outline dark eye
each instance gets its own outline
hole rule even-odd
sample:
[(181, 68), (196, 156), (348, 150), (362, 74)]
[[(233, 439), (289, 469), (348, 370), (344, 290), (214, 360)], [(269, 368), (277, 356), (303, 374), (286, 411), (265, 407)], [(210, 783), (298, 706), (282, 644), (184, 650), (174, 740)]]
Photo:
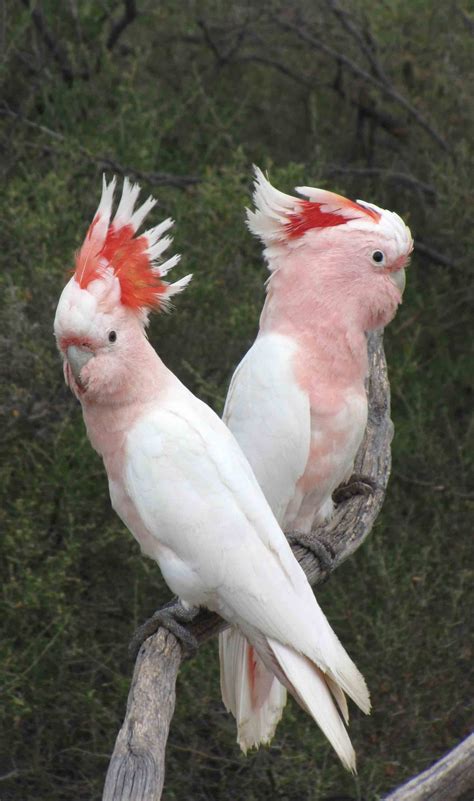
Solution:
[(108, 338), (111, 343), (115, 342), (117, 338), (117, 336), (116, 332), (112, 330), (112, 331), (109, 332)]
[(382, 264), (385, 260), (385, 256), (383, 252), (379, 250), (377, 250), (372, 253), (372, 258), (374, 262), (378, 264)]

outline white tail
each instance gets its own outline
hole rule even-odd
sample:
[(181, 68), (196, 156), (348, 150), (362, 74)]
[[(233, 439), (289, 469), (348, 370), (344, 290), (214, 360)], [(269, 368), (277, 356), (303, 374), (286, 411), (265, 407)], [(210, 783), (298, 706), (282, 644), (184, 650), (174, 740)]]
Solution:
[[(289, 647), (269, 638), (268, 643), (274, 657), (288, 682), (288, 687), (301, 706), (306, 709), (320, 727), (338, 755), (343, 765), (349, 770), (356, 773), (356, 762), (355, 753), (341, 717), (334, 701), (331, 693), (335, 688), (333, 682), (327, 680), (327, 676), (308, 658), (296, 652)], [(345, 701), (341, 704), (342, 691), (338, 687), (334, 694), (342, 712), (347, 714), (347, 707)]]
[(244, 754), (250, 748), (269, 743), (273, 737), (277, 726), (282, 716), (287, 697), (286, 690), (274, 675), (266, 669), (255, 650), (240, 633), (236, 628), (230, 628), (219, 635), (219, 646), (221, 685), (222, 698), (227, 710), (233, 714), (237, 725), (237, 741)]

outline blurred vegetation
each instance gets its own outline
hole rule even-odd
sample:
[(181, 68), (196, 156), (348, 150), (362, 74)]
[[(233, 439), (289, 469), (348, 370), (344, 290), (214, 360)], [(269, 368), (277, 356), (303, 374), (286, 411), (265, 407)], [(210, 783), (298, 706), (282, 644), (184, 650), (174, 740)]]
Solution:
[(364, 548), (319, 591), (320, 600), (335, 629), (365, 675), (372, 692), (374, 713), (365, 720), (354, 711), (350, 732), (360, 760), (358, 778), (347, 776), (313, 722), (291, 702), (271, 747), (243, 758), (235, 744), (234, 725), (220, 703), (216, 642), (182, 667), (168, 753), (165, 799), (321, 800), (330, 796), (371, 801), (431, 763), (468, 732), (472, 656), (469, 641), (469, 548), (472, 526), (472, 364), (467, 325), (472, 304), (470, 271), (473, 248), (472, 195), (472, 43), (474, 16), (461, 3), (299, 0), (295, 3), (146, 0), (6, 3), (1, 22), (1, 310), (0, 349), (2, 433), (0, 528), (2, 533), (0, 798), (4, 801), (99, 799), (111, 749), (123, 715), (132, 668), (126, 656), (132, 629), (169, 596), (154, 563), (141, 557), (136, 544), (111, 511), (103, 467), (86, 440), (80, 409), (64, 386), (51, 330), (57, 299), (97, 203), (102, 170), (134, 176), (161, 200), (155, 219), (170, 214), (177, 220), (175, 246), (184, 255), (177, 276), (193, 271), (195, 278), (172, 315), (154, 319), (149, 336), (164, 360), (200, 396), (220, 411), (231, 372), (254, 338), (266, 275), (258, 246), (243, 225), (243, 209), (250, 201), (252, 161), (269, 170), (273, 183), (289, 192), (295, 184), (321, 185), (398, 211), (413, 228), (418, 246), (409, 271), (405, 302), (386, 334), (396, 428), (393, 475), (382, 516)]

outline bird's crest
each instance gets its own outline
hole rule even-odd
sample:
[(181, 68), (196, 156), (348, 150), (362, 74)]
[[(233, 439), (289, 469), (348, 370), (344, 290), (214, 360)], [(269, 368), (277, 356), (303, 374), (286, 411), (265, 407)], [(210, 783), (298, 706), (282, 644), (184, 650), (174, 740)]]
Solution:
[(104, 176), (101, 200), (83, 244), (76, 257), (75, 278), (81, 288), (86, 289), (89, 284), (110, 268), (119, 281), (121, 293), (120, 301), (125, 306), (135, 310), (150, 310), (165, 307), (172, 296), (184, 289), (191, 279), (191, 274), (172, 284), (162, 281), (163, 277), (179, 262), (181, 256), (177, 255), (159, 264), (160, 256), (172, 242), (171, 236), (161, 236), (174, 224), (171, 218), (137, 236), (136, 231), (157, 201), (150, 197), (134, 211), (141, 187), (125, 178), (121, 198), (114, 217), (111, 221), (113, 199), (116, 183), (115, 177), (108, 185)]
[(312, 229), (322, 229), (345, 224), (353, 220), (364, 220), (378, 222), (381, 216), (378, 208), (359, 201), (355, 202), (326, 190), (308, 187), (297, 187), (296, 191), (300, 194), (306, 196), (309, 200), (297, 198), (281, 192), (271, 185), (259, 168), (255, 167), (255, 189), (253, 197), (256, 211), (247, 210), (247, 221), (249, 228), (255, 235), (259, 236), (266, 245), (276, 244), (296, 240)]

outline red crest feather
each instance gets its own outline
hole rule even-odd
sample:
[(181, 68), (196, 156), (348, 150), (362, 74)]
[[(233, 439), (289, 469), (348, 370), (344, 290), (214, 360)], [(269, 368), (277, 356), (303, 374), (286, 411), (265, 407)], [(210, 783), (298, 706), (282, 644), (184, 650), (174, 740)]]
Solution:
[(288, 216), (288, 222), (285, 228), (288, 239), (293, 239), (301, 236), (307, 231), (314, 228), (323, 228), (341, 225), (365, 215), (378, 222), (380, 214), (372, 209), (368, 208), (341, 196), (322, 190), (312, 190), (321, 194), (325, 193), (326, 197), (321, 203), (316, 200), (304, 200), (298, 201), (298, 211)]
[(328, 228), (343, 225), (355, 219), (378, 222), (381, 214), (374, 208), (362, 203), (352, 201), (344, 197), (326, 190), (310, 187), (296, 187), (297, 192), (309, 199), (300, 199), (284, 193), (272, 186), (260, 169), (255, 168), (255, 188), (254, 195), (255, 211), (247, 210), (247, 222), (251, 231), (262, 239), (266, 246), (300, 238), (308, 231)]
[(123, 305), (135, 310), (156, 308), (165, 304), (171, 296), (182, 289), (190, 281), (190, 276), (171, 285), (161, 279), (180, 260), (178, 255), (161, 264), (155, 262), (172, 241), (169, 237), (159, 238), (174, 222), (170, 219), (139, 236), (135, 236), (137, 229), (156, 201), (151, 197), (134, 211), (140, 188), (125, 179), (121, 199), (114, 218), (110, 224), (115, 178), (108, 186), (104, 180), (101, 201), (82, 246), (76, 257), (75, 277), (81, 288), (85, 290), (91, 282), (102, 277), (106, 269), (111, 268), (120, 282), (121, 294), (120, 300)]

